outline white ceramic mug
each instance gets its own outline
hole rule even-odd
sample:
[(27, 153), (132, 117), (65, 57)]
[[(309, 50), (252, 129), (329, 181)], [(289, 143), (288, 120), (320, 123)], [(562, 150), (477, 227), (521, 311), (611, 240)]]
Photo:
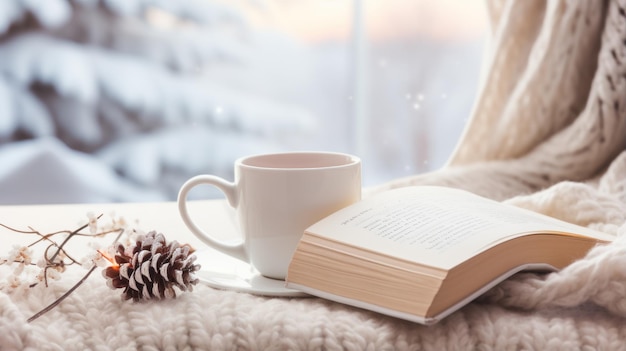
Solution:
[[(181, 187), (178, 197), (178, 204), (180, 215), (190, 231), (209, 246), (231, 256), (250, 263), (264, 276), (284, 280), (289, 262), (297, 244), (306, 228), (322, 218), (361, 199), (361, 163), (360, 158), (347, 154), (324, 152), (291, 152), (250, 156), (238, 159), (235, 163), (235, 179), (234, 183), (213, 175), (201, 175), (191, 178)], [(190, 217), (187, 208), (187, 194), (194, 187), (201, 184), (207, 184), (215, 186), (223, 191), (229, 203), (236, 211), (242, 235), (242, 241), (234, 244), (226, 243), (215, 238), (206, 231), (198, 227)]]

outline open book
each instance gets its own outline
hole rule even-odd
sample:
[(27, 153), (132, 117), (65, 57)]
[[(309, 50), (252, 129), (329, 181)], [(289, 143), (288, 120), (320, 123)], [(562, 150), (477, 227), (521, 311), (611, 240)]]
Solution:
[(613, 236), (552, 218), (544, 215), (487, 199), (465, 191), (442, 187), (416, 186), (386, 191), (347, 207), (323, 219), (306, 230), (292, 258), (286, 280), (287, 287), (339, 302), (424, 324), (432, 324), (463, 306), (506, 278), (521, 270), (558, 270), (584, 256), (595, 244), (613, 241)]

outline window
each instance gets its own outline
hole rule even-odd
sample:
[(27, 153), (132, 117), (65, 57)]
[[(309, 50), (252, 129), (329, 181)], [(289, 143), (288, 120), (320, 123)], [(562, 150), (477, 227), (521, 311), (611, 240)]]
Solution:
[[(88, 5), (51, 9), (22, 8), (23, 16), (0, 14), (0, 36), (0, 101), (4, 101), (0, 126), (0, 160), (13, 166), (0, 179), (4, 203), (173, 200), (182, 181), (197, 173), (212, 173), (232, 180), (232, 163), (237, 157), (254, 153), (299, 150), (331, 150), (358, 154), (363, 160), (364, 186), (440, 168), (452, 150), (470, 113), (476, 92), (486, 23), (482, 1), (438, 0), (306, 0), (228, 1), (206, 0), (193, 9), (178, 5), (160, 9), (139, 1), (109, 2), (110, 10)], [(98, 168), (97, 178), (84, 167)], [(50, 165), (46, 173), (37, 171), (43, 165)]]

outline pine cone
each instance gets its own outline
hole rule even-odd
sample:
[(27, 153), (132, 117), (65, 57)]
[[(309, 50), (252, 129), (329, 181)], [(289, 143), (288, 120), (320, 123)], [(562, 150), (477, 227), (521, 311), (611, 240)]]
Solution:
[(172, 298), (176, 296), (175, 287), (183, 291), (193, 291), (193, 285), (198, 284), (198, 279), (192, 276), (201, 266), (192, 264), (196, 259), (196, 255), (190, 255), (194, 250), (188, 245), (180, 246), (175, 240), (168, 244), (163, 234), (152, 231), (143, 236), (139, 237), (135, 245), (126, 249), (123, 245), (118, 243), (114, 260), (116, 264), (103, 270), (103, 275), (107, 280), (107, 285), (113, 289), (124, 288), (122, 296), (125, 300), (131, 300)]

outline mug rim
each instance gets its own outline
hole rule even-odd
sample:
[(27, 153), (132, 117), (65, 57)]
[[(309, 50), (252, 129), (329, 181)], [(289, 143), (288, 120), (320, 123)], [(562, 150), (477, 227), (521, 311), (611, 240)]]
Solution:
[[(291, 152), (282, 152), (259, 154), (244, 156), (236, 160), (236, 166), (252, 169), (288, 171), (298, 171), (307, 170), (305, 171), (350, 167), (358, 164), (362, 161), (359, 157), (348, 153), (324, 151), (293, 151)], [(254, 162), (251, 165), (250, 161), (256, 160), (261, 163), (261, 159), (278, 158), (277, 163), (289, 161), (287, 159), (293, 160), (293, 156), (301, 156), (305, 157), (314, 155), (332, 157), (343, 158), (343, 163), (341, 160), (333, 162), (328, 162), (328, 160), (318, 160), (319, 166), (314, 166), (312, 160), (304, 160), (301, 166), (264, 166)], [(305, 166), (307, 162), (313, 165)]]

